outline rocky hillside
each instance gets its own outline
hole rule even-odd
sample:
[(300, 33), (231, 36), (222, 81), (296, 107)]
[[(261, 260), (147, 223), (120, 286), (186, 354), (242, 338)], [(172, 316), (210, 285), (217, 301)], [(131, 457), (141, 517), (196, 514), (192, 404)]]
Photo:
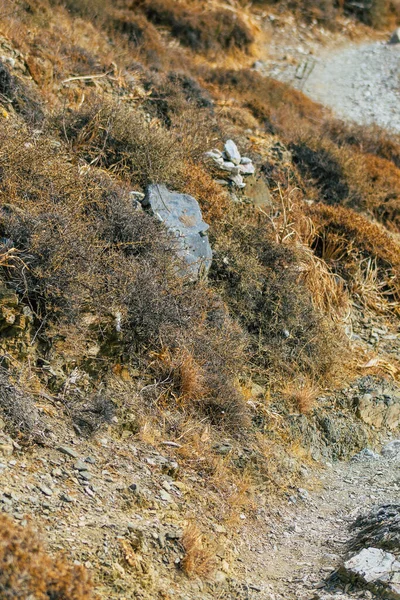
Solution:
[[(0, 524), (1, 597), (46, 599), (121, 598), (261, 598), (258, 586), (248, 578), (251, 561), (245, 552), (258, 527), (265, 534), (266, 510), (285, 505), (311, 484), (320, 465), (344, 459), (397, 433), (400, 423), (400, 235), (400, 137), (392, 131), (345, 122), (297, 90), (271, 77), (278, 64), (301, 66), (304, 56), (354, 40), (382, 37), (398, 15), (396, 2), (375, 1), (363, 8), (316, 1), (290, 3), (138, 0), (30, 1), (12, 2), (0, 1), (0, 506), (5, 513)], [(44, 576), (40, 578), (32, 547), (41, 552)], [(296, 49), (291, 55), (285, 49), (288, 38)]]

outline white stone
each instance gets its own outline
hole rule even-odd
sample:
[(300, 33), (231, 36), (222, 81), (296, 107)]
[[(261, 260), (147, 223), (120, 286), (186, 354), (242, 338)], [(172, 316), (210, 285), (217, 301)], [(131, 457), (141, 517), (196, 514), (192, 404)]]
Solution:
[(375, 548), (366, 548), (344, 563), (344, 575), (350, 580), (354, 578), (359, 579), (366, 584), (372, 591), (384, 589), (392, 600), (400, 600), (400, 564), (394, 555), (381, 549)]
[(238, 174), (239, 172), (239, 166), (236, 165), (232, 162), (228, 161), (224, 161), (220, 168), (233, 174)]
[(234, 141), (229, 139), (230, 140), (227, 140), (224, 147), (225, 151), (226, 154), (231, 161), (236, 165), (240, 164), (241, 158), (240, 152), (239, 151)]
[(400, 440), (393, 440), (387, 444), (383, 447), (381, 452), (384, 457), (387, 458), (399, 458), (400, 460)]
[(241, 162), (242, 165), (246, 165), (252, 163), (252, 160), (250, 158), (246, 157), (242, 157), (240, 162)]
[(244, 188), (246, 184), (243, 181), (243, 179), (241, 175), (239, 174), (235, 174), (237, 175), (232, 175), (231, 174), (230, 179), (239, 189), (243, 189)]
[(239, 172), (240, 174), (245, 175), (253, 175), (255, 172), (255, 168), (253, 164), (251, 163), (247, 163), (249, 164), (241, 164), (238, 166)]

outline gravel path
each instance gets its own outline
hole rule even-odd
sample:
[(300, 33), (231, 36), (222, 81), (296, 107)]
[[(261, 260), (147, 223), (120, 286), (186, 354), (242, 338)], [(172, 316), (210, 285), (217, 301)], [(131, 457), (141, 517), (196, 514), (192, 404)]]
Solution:
[[(314, 492), (301, 491), (296, 497), (296, 502), (286, 509), (279, 509), (279, 525), (271, 526), (269, 544), (265, 545), (265, 537), (253, 532), (251, 552), (252, 556), (247, 562), (254, 565), (252, 579), (261, 586), (257, 600), (349, 600), (373, 598), (369, 592), (348, 586), (331, 587), (325, 584), (331, 574), (342, 563), (347, 551), (347, 543), (350, 536), (348, 527), (358, 515), (377, 505), (399, 502), (400, 494), (400, 455), (393, 459), (365, 460), (360, 462), (336, 463), (322, 474)], [(253, 541), (258, 539), (258, 545)]]
[(318, 59), (309, 59), (303, 66), (305, 73), (303, 78), (299, 72), (292, 83), (303, 91), (306, 95), (332, 109), (337, 116), (363, 124), (376, 124), (392, 131), (400, 133), (400, 44), (394, 45), (379, 42), (371, 44), (355, 45), (323, 55)]

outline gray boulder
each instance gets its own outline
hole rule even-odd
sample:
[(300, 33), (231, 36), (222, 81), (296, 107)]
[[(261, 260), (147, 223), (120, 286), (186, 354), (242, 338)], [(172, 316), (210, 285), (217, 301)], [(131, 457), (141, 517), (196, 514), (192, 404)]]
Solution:
[(187, 266), (187, 272), (192, 279), (196, 279), (207, 274), (212, 263), (212, 252), (207, 233), (209, 225), (204, 222), (199, 204), (191, 195), (174, 192), (170, 192), (164, 184), (152, 184), (147, 187), (146, 194), (142, 204), (144, 208), (148, 210), (162, 222), (176, 236), (180, 255), (184, 260)]
[(381, 549), (375, 548), (365, 548), (360, 552), (349, 560), (345, 562), (339, 573), (344, 581), (358, 582), (365, 586), (380, 597), (395, 600), (400, 600), (400, 564), (394, 555)]
[(400, 504), (388, 504), (375, 507), (365, 515), (360, 515), (351, 527), (355, 534), (350, 544), (351, 550), (359, 550), (363, 548), (372, 547), (396, 553), (400, 553)]
[(384, 446), (381, 451), (383, 456), (388, 459), (396, 459), (396, 458), (400, 459), (400, 440), (393, 440)]
[(373, 451), (367, 448), (365, 448), (359, 452), (352, 457), (351, 460), (353, 462), (363, 462), (379, 460), (381, 459), (381, 456)]
[(400, 43), (400, 27), (393, 32), (393, 33), (389, 41), (390, 44), (396, 44)]

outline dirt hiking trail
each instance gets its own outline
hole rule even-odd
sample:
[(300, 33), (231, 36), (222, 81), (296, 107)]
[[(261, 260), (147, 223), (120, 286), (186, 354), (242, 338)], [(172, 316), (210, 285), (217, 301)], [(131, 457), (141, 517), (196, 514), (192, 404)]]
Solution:
[(314, 57), (301, 65), (292, 83), (312, 99), (330, 108), (338, 117), (364, 125), (377, 125), (400, 134), (400, 44), (389, 44), (381, 42), (350, 46), (324, 53), (319, 57)]
[[(329, 583), (329, 577), (342, 563), (348, 552), (347, 543), (351, 535), (348, 528), (358, 515), (377, 505), (398, 503), (400, 499), (400, 453), (388, 459), (378, 455), (365, 456), (365, 451), (348, 462), (339, 462), (328, 466), (320, 477), (315, 491), (311, 492), (301, 489), (291, 499), (288, 508), (279, 510), (270, 521), (275, 523), (271, 528), (267, 542), (255, 530), (250, 538), (251, 544), (248, 549), (253, 558), (246, 557), (245, 562), (254, 565), (254, 570), (248, 578), (260, 582), (258, 594), (250, 597), (274, 600), (348, 600), (374, 597), (370, 592), (337, 582)], [(266, 524), (269, 517), (266, 513)]]

